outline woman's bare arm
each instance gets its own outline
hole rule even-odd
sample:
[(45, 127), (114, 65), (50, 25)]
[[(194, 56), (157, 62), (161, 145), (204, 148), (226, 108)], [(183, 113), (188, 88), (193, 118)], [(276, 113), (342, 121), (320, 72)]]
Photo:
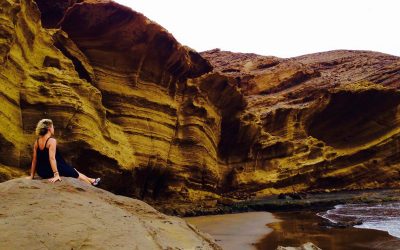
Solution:
[(33, 154), (32, 158), (31, 169), (30, 176), (27, 178), (32, 179), (33, 179), (35, 174), (36, 169), (37, 157), (37, 142), (36, 140), (34, 146), (33, 150)]
[(53, 171), (54, 177), (49, 180), (51, 182), (55, 182), (58, 180), (62, 181), (61, 180), (59, 173), (57, 169), (57, 164), (55, 156), (56, 150), (56, 139), (52, 138), (49, 141), (49, 158), (51, 167)]

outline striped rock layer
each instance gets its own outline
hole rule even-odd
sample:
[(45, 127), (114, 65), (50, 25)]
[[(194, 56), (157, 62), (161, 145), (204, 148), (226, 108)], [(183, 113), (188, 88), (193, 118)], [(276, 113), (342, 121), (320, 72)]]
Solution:
[(355, 51), (333, 51), (286, 59), (213, 50), (199, 53), (181, 44), (166, 30), (140, 13), (111, 1), (101, 0), (89, 0), (83, 1), (3, 0), (0, 7), (0, 101), (0, 180), (5, 180), (26, 174), (30, 166), (35, 126), (42, 117), (54, 120), (59, 149), (70, 164), (88, 175), (103, 176), (103, 187), (116, 193), (136, 197), (159, 204), (193, 202), (206, 206), (212, 206), (229, 198), (240, 199), (286, 192), (399, 187), (399, 112), (400, 58), (375, 52)]

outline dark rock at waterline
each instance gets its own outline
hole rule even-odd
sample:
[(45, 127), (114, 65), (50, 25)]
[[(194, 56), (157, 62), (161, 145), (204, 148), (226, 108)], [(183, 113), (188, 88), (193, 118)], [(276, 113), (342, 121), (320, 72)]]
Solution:
[(344, 228), (352, 227), (357, 225), (361, 225), (362, 223), (362, 221), (358, 219), (354, 219), (354, 220), (339, 222), (335, 223), (329, 220), (324, 220), (324, 221), (319, 223), (320, 226), (327, 227)]
[(275, 249), (278, 250), (321, 250), (321, 248), (317, 247), (317, 246), (310, 242), (308, 242), (298, 247), (287, 247), (279, 246)]
[(288, 200), (286, 199), (300, 200), (304, 199), (308, 197), (307, 193), (282, 193), (278, 195), (278, 199), (283, 199)]

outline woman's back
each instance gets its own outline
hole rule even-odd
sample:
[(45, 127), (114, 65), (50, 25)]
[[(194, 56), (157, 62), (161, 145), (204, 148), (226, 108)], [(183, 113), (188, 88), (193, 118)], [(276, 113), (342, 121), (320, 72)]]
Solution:
[[(48, 142), (51, 137), (49, 137), (45, 142), (43, 147), (39, 146), (42, 144), (43, 146), (44, 139), (41, 138), (37, 140), (37, 163), (36, 167), (37, 169), (37, 173), (43, 178), (49, 178), (53, 177), (53, 172), (50, 163), (49, 153)], [(67, 164), (57, 148), (56, 147), (55, 157), (58, 170), (62, 176), (66, 176), (78, 178), (78, 174), (75, 169), (74, 169)]]
[(37, 164), (36, 162), (37, 173), (43, 178), (49, 178), (53, 177), (53, 172), (51, 168), (49, 156), (49, 149), (47, 148), (47, 144), (48, 140), (52, 137), (49, 137), (45, 142), (43, 147), (39, 146), (43, 140), (39, 141), (40, 139), (37, 140), (37, 148), (36, 152), (37, 156)]

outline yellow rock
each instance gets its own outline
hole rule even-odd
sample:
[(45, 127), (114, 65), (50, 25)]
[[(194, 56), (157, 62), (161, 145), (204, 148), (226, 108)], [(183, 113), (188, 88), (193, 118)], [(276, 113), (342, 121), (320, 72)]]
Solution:
[[(119, 194), (138, 197), (159, 204), (203, 201), (213, 207), (220, 198), (241, 199), (290, 192), (370, 188), (399, 187), (399, 107), (400, 101), (398, 72), (400, 68), (400, 58), (373, 52), (351, 51), (334, 51), (287, 59), (213, 50), (200, 54), (181, 44), (166, 30), (143, 15), (116, 3), (104, 0), (73, 2), (59, 4), (55, 1), (19, 1), (8, 0), (1, 3), (0, 46), (0, 175), (3, 180), (26, 174), (30, 166), (35, 125), (42, 118), (53, 119), (60, 148), (68, 162), (84, 173), (104, 176), (103, 187)], [(61, 13), (58, 19), (48, 14), (55, 12)]]

